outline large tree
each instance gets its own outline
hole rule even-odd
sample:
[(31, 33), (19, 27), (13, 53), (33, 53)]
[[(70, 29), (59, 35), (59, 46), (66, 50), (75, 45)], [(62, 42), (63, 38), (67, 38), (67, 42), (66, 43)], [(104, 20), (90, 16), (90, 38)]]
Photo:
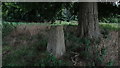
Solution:
[(82, 37), (80, 38), (86, 38), (84, 37), (91, 38), (98, 38), (99, 37), (99, 33), (98, 20), (98, 14), (97, 3), (95, 2), (82, 2), (84, 3), (80, 3), (79, 6), (78, 22), (78, 36)]

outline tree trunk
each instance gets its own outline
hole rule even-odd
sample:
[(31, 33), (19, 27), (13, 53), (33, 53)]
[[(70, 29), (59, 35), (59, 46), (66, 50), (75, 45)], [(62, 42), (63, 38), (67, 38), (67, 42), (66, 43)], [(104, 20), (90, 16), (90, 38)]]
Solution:
[(47, 51), (51, 53), (57, 57), (58, 58), (62, 56), (65, 52), (65, 48), (64, 35), (63, 26), (52, 26), (49, 32), (49, 36), (47, 48)]
[(86, 38), (84, 37), (91, 38), (98, 38), (99, 36), (98, 20), (98, 16), (97, 3), (95, 2), (81, 2), (79, 8), (78, 23), (79, 23), (78, 26), (78, 36), (82, 38)]

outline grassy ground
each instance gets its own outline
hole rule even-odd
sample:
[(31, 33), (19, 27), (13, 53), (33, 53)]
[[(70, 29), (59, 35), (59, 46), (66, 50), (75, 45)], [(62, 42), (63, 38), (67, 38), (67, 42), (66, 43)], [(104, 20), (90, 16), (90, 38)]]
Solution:
[[(13, 29), (18, 25), (50, 25), (54, 26), (59, 25), (77, 25), (77, 23), (63, 22), (60, 24), (61, 23), (54, 24), (38, 23), (18, 23), (18, 24), (14, 22), (12, 24), (6, 25), (5, 23), (6, 27), (3, 26), (3, 37), (4, 35), (3, 41), (3, 51), (2, 49), (3, 55), (3, 65), (6, 66), (29, 66), (27, 65), (32, 66), (69, 66), (73, 65), (70, 57), (73, 55), (69, 52), (72, 51), (77, 51), (77, 50), (79, 51), (80, 46), (78, 45), (89, 45), (90, 43), (90, 41), (86, 39), (80, 39), (75, 36), (74, 35), (72, 31), (69, 31), (72, 29), (77, 26), (70, 27), (70, 29), (65, 30), (65, 37), (66, 45), (70, 45), (69, 46), (69, 47), (67, 46), (68, 50), (67, 48), (67, 54), (63, 57), (65, 58), (60, 59), (56, 59), (54, 56), (50, 55), (46, 52), (47, 39), (45, 35), (38, 34), (33, 36), (32, 37), (31, 39), (29, 35), (22, 35), (17, 36), (16, 42), (17, 41), (15, 45), (11, 45), (10, 39), (11, 40), (15, 39), (15, 37), (8, 36)], [(109, 23), (109, 24), (104, 23), (100, 23), (100, 27), (104, 29), (106, 29), (110, 31), (112, 30), (113, 31), (120, 30), (120, 26), (118, 26), (118, 24)], [(88, 54), (84, 52), (83, 52), (86, 57), (87, 59)], [(10, 37), (5, 40), (4, 40), (6, 37)], [(107, 34), (105, 33), (104, 33), (105, 35)], [(68, 43), (66, 42), (69, 41)], [(75, 47), (72, 46), (74, 45)], [(92, 64), (94, 64), (93, 62)], [(83, 44), (84, 43), (86, 44)]]
[[(70, 22), (66, 22), (62, 21), (61, 23), (58, 21), (53, 24), (47, 23), (33, 23), (35, 22), (31, 23), (19, 22), (20, 23), (16, 22), (18, 23), (14, 22), (10, 23), (12, 22), (4, 22), (8, 24), (8, 23), (15, 27), (15, 26), (22, 25), (44, 25), (42, 26), (46, 25), (53, 26), (64, 25), (64, 26), (68, 25), (66, 26), (70, 25), (75, 26), (79, 24), (75, 21)], [(120, 30), (120, 24), (118, 23), (99, 23), (100, 27), (111, 30)]]
[(120, 24), (118, 23), (100, 23), (100, 26), (103, 28), (111, 30), (120, 30)]

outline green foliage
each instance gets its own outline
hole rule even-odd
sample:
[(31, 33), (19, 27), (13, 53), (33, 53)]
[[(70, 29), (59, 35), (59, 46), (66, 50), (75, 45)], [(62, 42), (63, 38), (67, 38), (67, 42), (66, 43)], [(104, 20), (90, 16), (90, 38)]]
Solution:
[(3, 26), (2, 30), (3, 38), (9, 34), (10, 34), (10, 32), (16, 27), (11, 23), (4, 23), (3, 21), (2, 26)]
[(108, 66), (113, 66), (115, 62), (114, 61), (110, 61), (105, 65)]
[(11, 51), (9, 50), (14, 49), (14, 47), (6, 45), (7, 46), (3, 46), (2, 50), (3, 52), (7, 51)]
[(101, 54), (104, 55), (108, 54), (107, 53), (107, 48), (102, 48), (101, 50)]
[[(48, 21), (46, 22), (53, 21), (54, 21), (55, 18), (56, 20), (56, 16), (60, 11), (62, 7), (62, 4), (60, 3), (56, 3), (48, 2), (50, 3), (46, 2), (45, 3), (37, 2), (34, 3), (30, 2), (24, 2), (26, 3), (22, 2), (12, 2), (10, 3), (2, 3), (3, 12), (2, 10), (3, 14), (3, 20), (10, 21), (19, 21), (34, 22), (32, 21), (37, 22), (41, 22)], [(49, 13), (47, 12), (50, 11)]]
[[(73, 35), (75, 34), (70, 33), (66, 32), (68, 33), (65, 33), (65, 40), (67, 40), (69, 41), (67, 42), (72, 44), (65, 48), (69, 51), (75, 51), (76, 49), (82, 47), (80, 45), (83, 44), (82, 39), (81, 39), (77, 37)], [(78, 45), (76, 45), (77, 43)]]
[(37, 66), (44, 66), (42, 67), (47, 66), (64, 66), (68, 64), (66, 63), (62, 60), (57, 59), (56, 57), (51, 54), (48, 54), (47, 52), (46, 56), (47, 57), (45, 57), (39, 61), (39, 62), (34, 65)]
[(101, 50), (98, 50), (98, 47), (100, 46), (96, 46), (95, 48), (94, 46), (94, 60), (96, 61), (94, 61), (96, 65), (105, 65), (104, 60), (107, 53), (107, 48), (103, 47), (102, 46)]
[(93, 56), (91, 55), (93, 54), (89, 53), (92, 49), (91, 45), (90, 47), (91, 41), (91, 40), (87, 38), (79, 38), (75, 36), (71, 33), (67, 33), (65, 36), (66, 39), (70, 41), (68, 42), (71, 42), (73, 44), (68, 47), (67, 46), (67, 50), (71, 52), (71, 51), (80, 53), (82, 59), (84, 56), (84, 60), (86, 58), (87, 59), (91, 59), (89, 58)]
[(80, 57), (83, 61), (84, 60), (88, 61), (87, 65), (90, 66), (94, 66), (103, 64), (104, 60), (104, 55), (105, 57), (107, 50), (106, 52), (107, 48), (102, 48), (99, 52), (98, 50), (98, 46), (96, 46), (100, 43), (100, 39), (93, 40), (88, 38), (85, 38), (81, 39), (75, 36), (73, 36), (75, 35), (71, 33), (67, 33), (66, 35), (65, 33), (65, 37), (71, 42), (72, 40), (72, 46), (71, 44), (68, 48), (67, 46), (67, 51), (68, 53), (72, 51), (75, 52), (79, 53), (80, 54), (79, 59)]
[(26, 64), (24, 59), (23, 59), (25, 56), (26, 55), (29, 53), (31, 53), (27, 51), (26, 47), (19, 47), (19, 49), (15, 50), (15, 48), (13, 52), (10, 48), (11, 52), (11, 53), (4, 56), (3, 61), (3, 66), (22, 66)]
[[(72, 3), (72, 2), (63, 3), (57, 2), (59, 3), (48, 2), (50, 3), (46, 2), (43, 3), (39, 2), (28, 2), (30, 3), (26, 2), (3, 2), (2, 5), (2, 10), (3, 8), (2, 12), (3, 20), (10, 21), (19, 21), (34, 22), (32, 21), (37, 22), (42, 22), (42, 23), (46, 21), (48, 22), (52, 22), (50, 21), (54, 22), (57, 19), (66, 21), (66, 20), (68, 21), (69, 20), (70, 22), (71, 18), (74, 18), (74, 20), (77, 20), (77, 16), (79, 15), (77, 15), (79, 11), (78, 9), (80, 4), (76, 2)], [(119, 9), (118, 7), (114, 6), (110, 3), (98, 3), (98, 7), (99, 15), (100, 19), (104, 17), (104, 18), (112, 16), (116, 14), (120, 14), (118, 13)], [(117, 22), (117, 20), (116, 19), (112, 19), (114, 20), (108, 19), (111, 20), (110, 22)], [(108, 20), (106, 21), (108, 22)]]
[(107, 23), (120, 23), (120, 18), (119, 20), (120, 15), (113, 15), (110, 17), (104, 17), (100, 19), (100, 22)]
[(90, 43), (92, 43), (90, 39), (86, 38), (83, 39), (84, 44), (83, 49), (84, 47), (84, 51), (80, 52), (84, 58), (84, 59), (88, 61), (92, 61), (94, 56), (93, 51), (93, 46), (91, 45), (94, 45)]

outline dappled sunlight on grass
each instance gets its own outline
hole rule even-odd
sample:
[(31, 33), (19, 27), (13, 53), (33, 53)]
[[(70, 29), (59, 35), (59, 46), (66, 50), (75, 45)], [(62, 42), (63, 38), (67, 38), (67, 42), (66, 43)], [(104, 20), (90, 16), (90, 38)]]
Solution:
[[(64, 25), (62, 26), (66, 25), (70, 25), (74, 26), (78, 25), (77, 21), (73, 21), (69, 22), (63, 21), (59, 22), (61, 21), (57, 21), (51, 24), (50, 22), (46, 23), (39, 23), (33, 22), (29, 23), (25, 22), (2, 22), (5, 23), (9, 23), (10, 25), (10, 23), (15, 26), (20, 25), (40, 25), (43, 26), (41, 25), (46, 26), (53, 26)], [(119, 23), (99, 23), (101, 27), (112, 30), (112, 29), (115, 30), (119, 30), (120, 28), (119, 24), (120, 25)]]
[(120, 27), (118, 23), (100, 23), (100, 26), (105, 29), (114, 30), (120, 30)]

